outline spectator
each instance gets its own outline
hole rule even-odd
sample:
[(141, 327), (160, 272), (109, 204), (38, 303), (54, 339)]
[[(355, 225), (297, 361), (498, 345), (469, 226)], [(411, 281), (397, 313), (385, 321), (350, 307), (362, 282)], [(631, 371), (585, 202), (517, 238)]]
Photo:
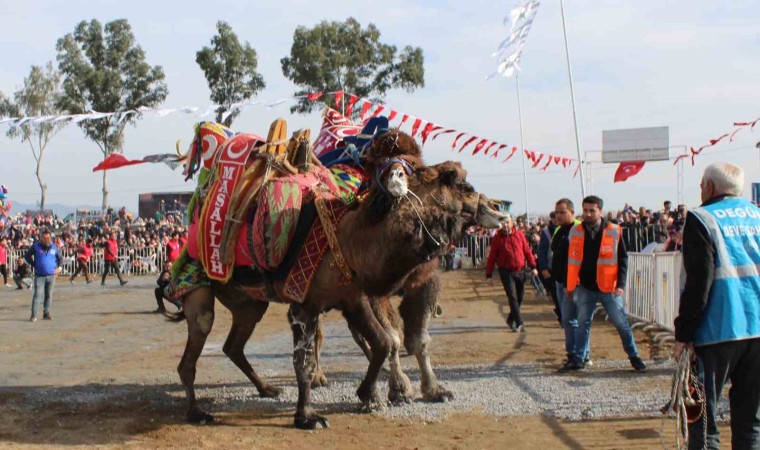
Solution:
[(725, 383), (730, 380), (729, 401), (731, 418), (732, 444), (733, 449), (760, 449), (760, 336), (760, 276), (757, 271), (760, 266), (760, 209), (741, 197), (744, 185), (744, 172), (739, 166), (716, 161), (706, 168), (700, 183), (702, 206), (691, 210), (686, 217), (683, 240), (683, 259), (686, 278), (680, 300), (679, 314), (674, 323), (676, 343), (672, 355), (678, 360), (686, 347), (693, 349), (700, 363), (701, 377), (705, 393), (705, 413), (689, 425), (689, 448), (720, 448), (720, 434), (716, 422), (718, 415), (718, 405)]
[(541, 281), (545, 289), (549, 292), (555, 306), (554, 313), (558, 320), (561, 324), (561, 311), (556, 291), (555, 281), (552, 275), (551, 261), (553, 256), (551, 247), (552, 237), (557, 227), (556, 213), (553, 210), (550, 214), (550, 221), (547, 227), (542, 230), (540, 234), (540, 239), (537, 259), (539, 272), (541, 276)]
[(24, 258), (18, 258), (17, 264), (15, 270), (14, 268), (13, 280), (17, 286), (16, 290), (22, 290), (24, 285), (29, 289), (31, 289), (33, 283), (31, 270), (29, 264), (27, 264)]
[(567, 277), (567, 294), (574, 297), (577, 303), (579, 324), (571, 363), (566, 370), (579, 370), (585, 366), (582, 354), (588, 343), (591, 323), (597, 302), (601, 302), (611, 321), (616, 327), (631, 364), (636, 371), (645, 371), (646, 366), (639, 356), (632, 331), (627, 321), (622, 298), (627, 272), (627, 253), (621, 237), (620, 229), (617, 225), (605, 222), (602, 218), (603, 200), (595, 196), (588, 196), (583, 201), (583, 223), (570, 229)]
[(109, 271), (114, 271), (116, 274), (121, 286), (126, 285), (128, 281), (123, 279), (121, 271), (118, 264), (118, 243), (116, 239), (115, 233), (111, 233), (108, 237), (108, 240), (103, 244), (104, 252), (104, 270), (102, 276), (101, 286), (105, 286), (105, 281)]
[(506, 222), (502, 224), (501, 229), (494, 236), (491, 242), (491, 250), (488, 257), (486, 272), (487, 284), (493, 286), (492, 272), (497, 265), (501, 282), (509, 300), (510, 312), (506, 322), (513, 332), (522, 331), (524, 326), (520, 310), (523, 299), (525, 278), (524, 270), (526, 261), (530, 267), (532, 276), (537, 276), (536, 262), (524, 234), (516, 228), (512, 218), (508, 216)]
[(12, 287), (8, 282), (7, 256), (7, 243), (6, 239), (3, 235), (0, 239), (0, 273), (3, 277), (3, 284), (7, 287)]
[(178, 231), (174, 231), (171, 236), (171, 238), (166, 244), (166, 250), (167, 260), (171, 262), (175, 261), (179, 258), (181, 249), (181, 245), (179, 239), (180, 234)]
[(70, 282), (73, 286), (76, 277), (81, 273), (85, 274), (86, 284), (90, 284), (92, 282), (89, 271), (88, 265), (93, 252), (92, 243), (91, 239), (86, 239), (80, 236), (79, 245), (76, 250), (76, 260), (77, 268), (70, 278)]
[[(154, 313), (164, 313), (166, 310), (163, 302), (164, 298), (164, 290), (171, 281), (171, 274), (172, 262), (166, 261), (163, 269), (157, 280), (157, 286), (154, 290), (155, 298), (158, 306)], [(181, 309), (181, 303), (177, 302), (171, 302), (179, 309)]]
[(34, 243), (27, 252), (25, 258), (34, 268), (34, 277), (33, 284), (34, 288), (33, 295), (30, 321), (34, 323), (37, 319), (37, 312), (41, 298), (44, 292), (44, 299), (43, 320), (53, 320), (50, 311), (52, 304), (53, 291), (56, 277), (61, 271), (61, 256), (58, 248), (52, 241), (52, 236), (50, 230), (44, 229), (40, 236), (40, 240)]

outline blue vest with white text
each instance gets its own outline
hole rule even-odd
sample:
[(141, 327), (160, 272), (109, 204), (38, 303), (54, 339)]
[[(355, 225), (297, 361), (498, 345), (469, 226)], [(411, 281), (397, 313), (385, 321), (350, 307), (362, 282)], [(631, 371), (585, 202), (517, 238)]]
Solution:
[(720, 201), (691, 211), (707, 229), (716, 248), (714, 279), (709, 293), (707, 305), (702, 320), (695, 333), (694, 345), (704, 345), (760, 337), (760, 208), (742, 198), (728, 197)]

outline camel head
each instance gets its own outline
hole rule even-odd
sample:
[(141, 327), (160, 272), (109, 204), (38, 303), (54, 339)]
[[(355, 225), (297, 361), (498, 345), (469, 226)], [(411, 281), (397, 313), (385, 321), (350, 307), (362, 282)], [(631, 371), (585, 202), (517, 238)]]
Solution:
[(365, 166), (367, 173), (372, 174), (376, 184), (382, 192), (394, 198), (400, 198), (408, 194), (409, 178), (417, 167), (422, 166), (421, 151), (415, 140), (409, 135), (395, 128), (379, 136), (373, 143), (368, 151)]
[(509, 215), (498, 210), (488, 198), (483, 194), (479, 194), (479, 199), (478, 204), (477, 215), (471, 218), (469, 225), (478, 225), (483, 228), (490, 229), (495, 229), (500, 228), (501, 224), (505, 222), (509, 216)]

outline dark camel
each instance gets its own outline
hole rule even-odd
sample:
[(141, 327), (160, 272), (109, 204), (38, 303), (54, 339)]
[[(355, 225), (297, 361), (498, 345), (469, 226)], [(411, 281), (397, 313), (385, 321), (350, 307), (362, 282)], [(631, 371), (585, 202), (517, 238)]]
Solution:
[[(375, 313), (370, 298), (386, 297), (397, 291), (415, 268), (437, 256), (461, 231), (463, 213), (477, 215), (479, 196), (462, 178), (462, 171), (457, 163), (444, 163), (437, 166), (418, 169), (409, 179), (409, 188), (418, 198), (391, 199), (376, 187), (372, 187), (366, 199), (355, 209), (347, 213), (338, 225), (338, 238), (341, 251), (353, 274), (351, 283), (340, 285), (341, 274), (335, 267), (335, 255), (328, 251), (319, 268), (304, 303), (292, 305), (288, 313), (294, 340), (294, 364), (299, 391), (299, 398), (294, 422), (296, 427), (309, 429), (327, 425), (327, 420), (313, 411), (310, 404), (310, 391), (316, 368), (315, 337), (319, 314), (332, 308), (340, 309), (351, 326), (368, 342), (372, 355), (367, 373), (356, 394), (367, 409), (382, 404), (376, 390), (377, 377), (385, 360), (394, 346), (393, 338), (385, 331), (387, 326)], [(262, 396), (276, 396), (280, 391), (259, 377), (245, 358), (243, 348), (269, 305), (264, 300), (250, 297), (235, 280), (225, 285), (214, 283), (211, 287), (196, 289), (184, 298), (184, 314), (188, 323), (188, 342), (178, 370), (189, 401), (187, 419), (192, 422), (210, 421), (214, 418), (200, 409), (195, 398), (194, 383), (197, 360), (214, 323), (214, 295), (233, 313), (233, 324), (224, 346), (224, 352), (252, 381)], [(275, 283), (275, 291), (282, 287)]]

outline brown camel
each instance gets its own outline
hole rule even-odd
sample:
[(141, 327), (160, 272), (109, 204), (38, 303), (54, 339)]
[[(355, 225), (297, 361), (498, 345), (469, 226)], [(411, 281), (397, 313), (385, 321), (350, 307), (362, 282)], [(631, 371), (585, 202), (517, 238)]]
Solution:
[[(376, 391), (377, 376), (394, 343), (373, 310), (367, 294), (373, 298), (388, 296), (397, 291), (413, 269), (435, 257), (460, 233), (462, 226), (462, 213), (476, 215), (479, 196), (462, 178), (458, 163), (445, 163), (434, 167), (418, 169), (409, 179), (409, 189), (417, 195), (415, 199), (392, 201), (375, 186), (357, 208), (347, 213), (337, 226), (339, 246), (353, 275), (349, 284), (340, 284), (342, 274), (335, 268), (335, 255), (329, 250), (318, 268), (315, 278), (303, 303), (290, 305), (289, 318), (294, 338), (294, 366), (299, 389), (299, 397), (294, 423), (297, 428), (313, 428), (327, 425), (326, 419), (314, 413), (310, 404), (310, 391), (315, 369), (314, 338), (320, 313), (333, 308), (340, 309), (347, 320), (369, 344), (373, 356), (366, 375), (356, 394), (367, 408), (382, 404)], [(262, 396), (275, 396), (280, 392), (258, 376), (245, 358), (242, 349), (269, 305), (264, 300), (250, 297), (234, 279), (225, 285), (213, 283), (211, 287), (199, 288), (187, 295), (184, 301), (184, 314), (188, 323), (188, 342), (178, 370), (189, 401), (188, 420), (196, 423), (214, 419), (198, 407), (194, 391), (196, 364), (213, 323), (214, 295), (233, 313), (233, 326), (223, 348), (225, 353), (253, 382)], [(377, 208), (386, 208), (385, 215), (378, 215)], [(279, 292), (282, 286), (275, 282), (275, 290)]]

